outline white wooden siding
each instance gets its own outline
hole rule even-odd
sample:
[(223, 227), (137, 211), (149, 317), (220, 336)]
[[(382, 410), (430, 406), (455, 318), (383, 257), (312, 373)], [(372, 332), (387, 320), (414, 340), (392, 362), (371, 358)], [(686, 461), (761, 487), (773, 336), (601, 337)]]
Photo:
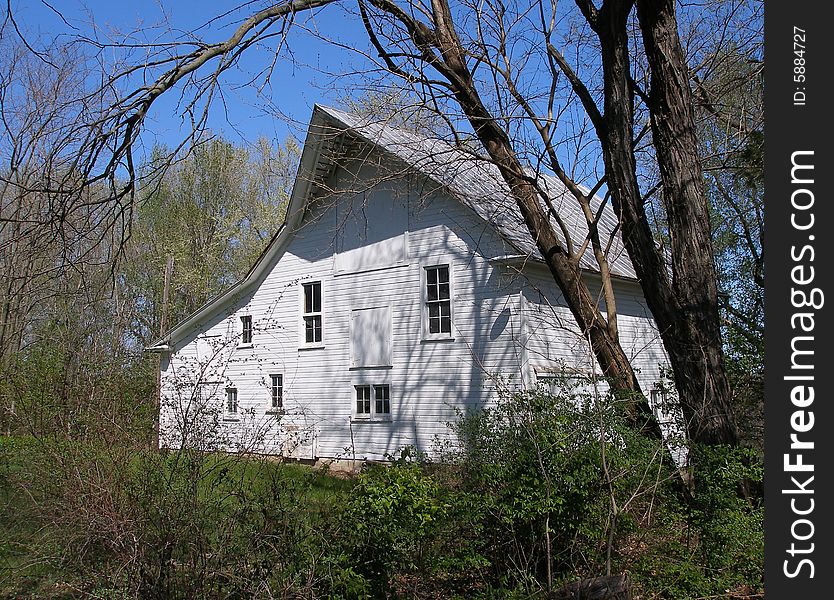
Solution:
[[(492, 228), (462, 204), (437, 192), (422, 196), (419, 179), (405, 178), (383, 184), (365, 196), (374, 198), (366, 208), (368, 239), (378, 246), (372, 256), (352, 246), (338, 226), (346, 208), (331, 200), (312, 203), (298, 231), (262, 281), (219, 310), (191, 335), (178, 342), (163, 373), (163, 444), (180, 444), (175, 425), (188, 416), (196, 377), (217, 382), (218, 398), (202, 400), (217, 409), (213, 428), (200, 425), (197, 433), (217, 435), (217, 446), (301, 456), (383, 459), (408, 443), (430, 452), (435, 437), (448, 435), (447, 423), (456, 419), (456, 410), (486, 403), (501, 385), (516, 387), (533, 383), (532, 369), (564, 362), (579, 366), (589, 361), (586, 346), (553, 284), (544, 273), (529, 277), (513, 276), (507, 268), (491, 264), (488, 259), (514, 253)], [(421, 270), (432, 263), (452, 265), (454, 317), (452, 340), (423, 340), (421, 333)], [(621, 336), (643, 379), (654, 380), (663, 355), (652, 323), (638, 299), (639, 290), (625, 288), (621, 300)], [(304, 347), (298, 294), (303, 281), (322, 281), (323, 299), (323, 345), (313, 348)], [(390, 385), (391, 421), (369, 421), (352, 418), (355, 401), (354, 386), (360, 383)], [(371, 320), (389, 319), (389, 347), (358, 357), (362, 368), (356, 362), (356, 319), (365, 322), (358, 309), (386, 307)], [(269, 374), (283, 375), (283, 413), (270, 415)], [(351, 190), (342, 197), (354, 213), (357, 209), (356, 183), (341, 170), (330, 183), (338, 189)], [(235, 422), (222, 419), (225, 386), (238, 389), (239, 417)], [(237, 348), (241, 313), (253, 316), (252, 348)], [(375, 175), (364, 168), (360, 175), (370, 181)], [(386, 196), (391, 205), (408, 208), (384, 210)], [(383, 228), (373, 224), (379, 218), (390, 220)], [(385, 345), (382, 333), (372, 343)]]

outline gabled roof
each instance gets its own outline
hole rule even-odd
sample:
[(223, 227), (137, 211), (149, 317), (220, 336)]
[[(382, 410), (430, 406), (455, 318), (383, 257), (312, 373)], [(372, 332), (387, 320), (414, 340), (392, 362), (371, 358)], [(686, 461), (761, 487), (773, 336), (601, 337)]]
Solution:
[[(309, 201), (329, 191), (326, 182), (330, 173), (343, 153), (352, 145), (368, 145), (398, 160), (408, 171), (423, 175), (471, 209), (522, 255), (541, 262), (541, 256), (497, 167), (482, 158), (454, 147), (443, 140), (427, 138), (390, 125), (384, 121), (355, 115), (316, 104), (311, 118), (287, 212), (287, 219), (246, 275), (223, 293), (206, 304), (149, 347), (148, 351), (169, 351), (171, 340), (178, 340), (202, 320), (213, 315), (220, 306), (243, 292), (263, 275), (264, 271), (283, 250), (294, 232), (300, 224)], [(587, 234), (587, 223), (574, 197), (557, 178), (546, 174), (530, 172), (544, 190), (548, 190), (553, 206), (572, 233), (574, 246), (581, 245)], [(610, 244), (608, 259), (612, 275), (636, 280), (633, 267), (624, 249), (617, 227), (617, 220), (610, 205), (604, 208), (598, 226), (601, 242)], [(596, 272), (598, 267), (590, 249), (580, 258), (581, 268)], [(592, 206), (597, 207), (602, 200), (595, 197)]]
[[(326, 107), (316, 106), (311, 126), (323, 117), (333, 130), (346, 130), (396, 157), (411, 168), (435, 181), (495, 228), (497, 232), (523, 254), (541, 261), (541, 256), (497, 167), (483, 158), (456, 148), (442, 139), (431, 139), (391, 126), (380, 120), (374, 120)], [(574, 246), (580, 246), (587, 235), (588, 227), (578, 203), (566, 187), (554, 176), (543, 173), (534, 173), (531, 169), (530, 174), (548, 194), (554, 207), (572, 234)], [(598, 223), (601, 242), (606, 245), (611, 238), (608, 257), (610, 270), (613, 275), (636, 280), (636, 274), (618, 233), (618, 221), (609, 203), (604, 209)], [(587, 250), (580, 260), (581, 267), (592, 272), (599, 270), (591, 250)], [(592, 201), (592, 209), (597, 209), (602, 201), (596, 196)], [(588, 188), (581, 188), (588, 194)]]

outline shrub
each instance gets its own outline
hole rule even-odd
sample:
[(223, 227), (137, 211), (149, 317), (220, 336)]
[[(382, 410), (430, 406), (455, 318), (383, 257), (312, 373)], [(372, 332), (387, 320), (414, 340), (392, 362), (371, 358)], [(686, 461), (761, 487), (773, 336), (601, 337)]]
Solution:
[(443, 467), (436, 467), (414, 460), (410, 449), (406, 449), (391, 466), (373, 465), (361, 474), (348, 506), (346, 518), (352, 528), (354, 565), (368, 583), (372, 598), (389, 594), (416, 597), (434, 597), (456, 593), (469, 596), (481, 587), (483, 569), (487, 566), (479, 542), (481, 504), (476, 498), (443, 482), (443, 476), (448, 474)]
[(482, 499), (486, 521), (482, 524), (496, 577), (512, 587), (551, 587), (561, 578), (604, 573), (617, 558), (617, 545), (624, 535), (635, 528), (638, 517), (630, 510), (669, 476), (669, 468), (663, 458), (664, 452), (657, 441), (645, 438), (633, 431), (619, 415), (617, 402), (611, 397), (591, 391), (584, 393), (568, 381), (556, 396), (540, 390), (505, 395), (494, 405), (461, 419), (452, 426), (462, 444), (451, 458), (461, 467), (465, 488)]

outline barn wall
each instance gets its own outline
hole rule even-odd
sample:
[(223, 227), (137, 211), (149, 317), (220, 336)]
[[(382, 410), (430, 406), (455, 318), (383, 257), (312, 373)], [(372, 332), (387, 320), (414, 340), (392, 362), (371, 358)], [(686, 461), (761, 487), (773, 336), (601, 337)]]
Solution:
[[(580, 365), (587, 362), (587, 352), (558, 293), (544, 271), (523, 277), (489, 259), (514, 253), (487, 223), (419, 177), (402, 177), (383, 182), (374, 166), (353, 164), (332, 176), (333, 196), (312, 203), (298, 230), (262, 280), (227, 304), (179, 343), (163, 368), (162, 444), (179, 445), (186, 430), (191, 444), (204, 440), (210, 445), (306, 457), (382, 459), (408, 443), (431, 452), (435, 436), (445, 436), (458, 410), (467, 411), (495, 397), (496, 386), (518, 387), (535, 383), (534, 370), (565, 363)], [(626, 286), (620, 300), (622, 338), (646, 382), (655, 381), (663, 353), (636, 287)], [(448, 263), (452, 270), (454, 326), (450, 339), (424, 339), (421, 321), (423, 268)], [(323, 292), (323, 343), (312, 347), (305, 344), (301, 316), (303, 283), (320, 280)], [(364, 339), (378, 340), (390, 335), (390, 363), (357, 369), (357, 350), (351, 350), (351, 339), (363, 339), (351, 326), (373, 319), (376, 329)], [(390, 385), (391, 420), (367, 420), (354, 414), (356, 385)], [(270, 377), (274, 373), (283, 377), (283, 412), (271, 412)], [(253, 341), (249, 347), (240, 347), (241, 319), (246, 314), (253, 319)], [(228, 387), (237, 388), (238, 412), (234, 417), (223, 410)], [(387, 352), (367, 352), (377, 364)], [(385, 314), (391, 324), (386, 334)]]

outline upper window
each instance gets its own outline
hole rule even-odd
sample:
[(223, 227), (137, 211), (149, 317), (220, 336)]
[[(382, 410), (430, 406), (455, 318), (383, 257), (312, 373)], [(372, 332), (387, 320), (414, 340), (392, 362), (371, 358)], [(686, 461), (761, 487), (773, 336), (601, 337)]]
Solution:
[(308, 344), (322, 343), (322, 293), (321, 282), (303, 283), (303, 309), (304, 341)]
[(428, 337), (447, 337), (452, 335), (452, 314), (450, 269), (449, 265), (439, 265), (425, 268), (424, 307), (424, 320), (425, 332)]
[(241, 344), (243, 345), (252, 344), (253, 334), (252, 317), (248, 315), (240, 316), (242, 327)]
[(231, 415), (236, 416), (238, 412), (238, 394), (236, 388), (226, 388), (226, 411), (227, 415)]
[(271, 382), (271, 408), (276, 410), (283, 408), (283, 378), (281, 374), (270, 374)]
[(390, 419), (391, 414), (390, 397), (390, 384), (384, 384), (368, 385), (355, 385), (355, 396), (356, 400), (355, 415), (358, 418), (375, 419), (385, 420)]

